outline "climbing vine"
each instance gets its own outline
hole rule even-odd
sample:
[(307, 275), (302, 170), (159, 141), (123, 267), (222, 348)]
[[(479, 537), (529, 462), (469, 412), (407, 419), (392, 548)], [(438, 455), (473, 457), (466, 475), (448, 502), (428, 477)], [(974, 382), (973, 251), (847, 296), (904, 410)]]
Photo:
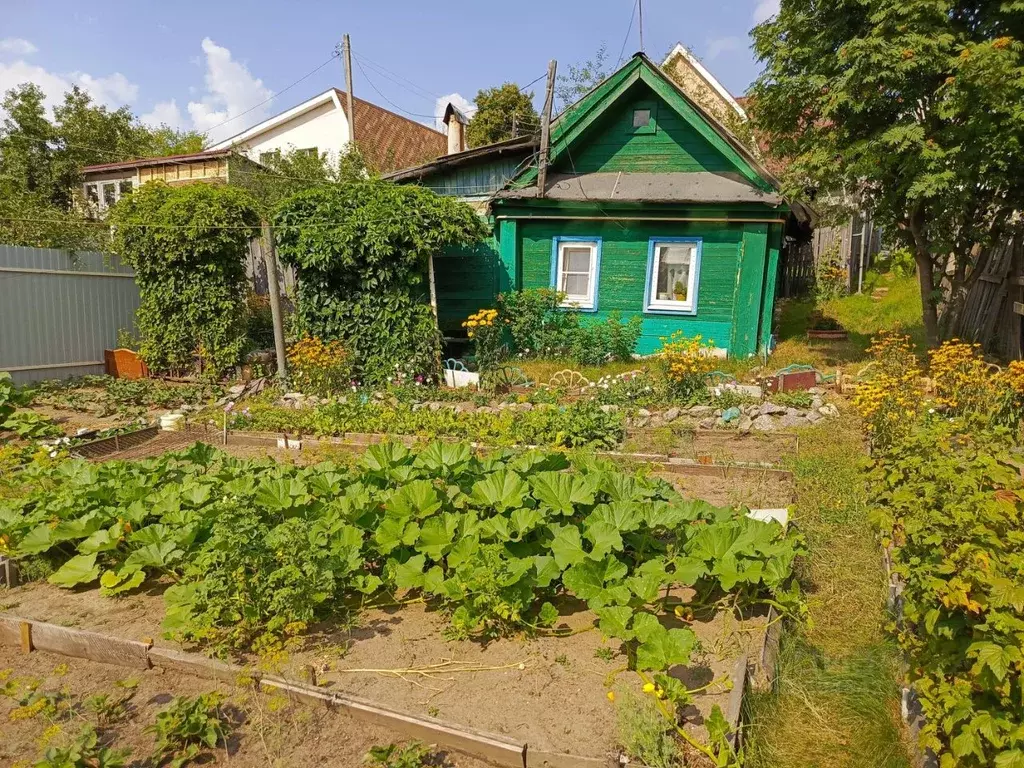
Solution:
[(282, 203), (275, 218), (278, 253), (283, 262), (294, 266), (299, 273), (298, 322), (303, 331), (320, 339), (341, 340), (350, 351), (357, 376), (373, 384), (404, 376), (437, 375), (439, 367), (440, 338), (429, 302), (428, 259), (448, 246), (472, 244), (485, 235), (485, 226), (469, 206), (419, 187), (393, 185), (373, 178), (302, 191)]
[(250, 195), (233, 187), (196, 184), (174, 188), (161, 183), (150, 183), (117, 204), (109, 217), (114, 230), (113, 249), (134, 269), (142, 298), (136, 320), (142, 339), (139, 352), (150, 368), (160, 371), (185, 371), (193, 368), (197, 359), (204, 372), (218, 375), (237, 362), (245, 340), (244, 258), (250, 239), (259, 235), (259, 217)]

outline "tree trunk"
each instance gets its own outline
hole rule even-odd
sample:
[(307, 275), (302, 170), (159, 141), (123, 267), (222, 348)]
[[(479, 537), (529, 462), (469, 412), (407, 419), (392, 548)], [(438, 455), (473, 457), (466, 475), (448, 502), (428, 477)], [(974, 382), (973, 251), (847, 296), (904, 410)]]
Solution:
[(909, 227), (915, 244), (914, 253), (917, 268), (922, 304), (922, 317), (927, 345), (934, 348), (940, 344), (940, 336), (934, 278), (934, 268), (932, 256), (924, 231), (924, 211), (917, 207), (909, 218)]

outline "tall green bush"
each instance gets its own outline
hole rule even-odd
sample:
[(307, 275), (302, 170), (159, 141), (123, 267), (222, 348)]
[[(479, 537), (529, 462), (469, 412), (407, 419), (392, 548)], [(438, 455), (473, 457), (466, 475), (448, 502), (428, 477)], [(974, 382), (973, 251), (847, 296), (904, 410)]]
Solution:
[(275, 220), (279, 254), (283, 262), (296, 268), (299, 278), (297, 308), (299, 329), (314, 337), (345, 342), (361, 380), (375, 385), (400, 377), (439, 374), (440, 337), (430, 304), (427, 274), (428, 258), (448, 246), (473, 244), (487, 234), (483, 223), (469, 206), (419, 187), (399, 186), (373, 178), (302, 191), (280, 204)]
[(250, 239), (259, 235), (259, 218), (251, 196), (234, 187), (199, 184), (173, 188), (162, 183), (149, 183), (119, 202), (110, 214), (115, 252), (134, 269), (142, 298), (136, 321), (142, 337), (139, 353), (151, 369), (162, 371), (183, 371), (191, 369), (197, 356), (205, 373), (219, 375), (237, 362), (245, 343), (246, 323), (244, 259)]

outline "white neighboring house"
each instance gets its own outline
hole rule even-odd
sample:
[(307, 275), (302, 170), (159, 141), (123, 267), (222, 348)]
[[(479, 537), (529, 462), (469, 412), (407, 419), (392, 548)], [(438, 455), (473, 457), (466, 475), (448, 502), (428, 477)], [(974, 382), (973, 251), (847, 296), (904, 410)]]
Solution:
[[(266, 163), (276, 156), (292, 152), (327, 153), (329, 163), (334, 164), (352, 137), (346, 111), (346, 94), (334, 87), (296, 106), (209, 147), (211, 151), (236, 150), (255, 162)], [(448, 139), (443, 133), (355, 97), (354, 105), (355, 138), (370, 166), (382, 172), (412, 166), (445, 155), (448, 149)]]

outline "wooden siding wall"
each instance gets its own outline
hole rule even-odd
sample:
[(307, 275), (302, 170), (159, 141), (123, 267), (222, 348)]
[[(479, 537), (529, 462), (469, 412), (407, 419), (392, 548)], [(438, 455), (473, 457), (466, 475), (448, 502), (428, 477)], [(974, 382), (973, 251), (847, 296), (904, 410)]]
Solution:
[[(588, 138), (585, 147), (558, 164), (558, 170), (565, 172), (693, 172), (698, 171), (721, 172), (736, 172), (735, 168), (722, 153), (701, 136), (672, 109), (646, 89), (640, 88), (638, 93), (619, 110), (613, 112), (592, 129), (594, 138)], [(648, 107), (656, 103), (655, 132), (636, 134), (632, 128), (633, 109)]]
[[(550, 286), (552, 243), (555, 236), (601, 237), (602, 247), (597, 297), (598, 311), (587, 316), (602, 320), (617, 309), (625, 320), (636, 314), (643, 314), (642, 336), (638, 345), (639, 354), (653, 354), (661, 345), (661, 339), (680, 329), (688, 336), (699, 334), (736, 356), (746, 356), (757, 351), (760, 318), (765, 302), (770, 316), (772, 300), (763, 301), (762, 289), (765, 285), (768, 226), (764, 224), (720, 224), (710, 223), (557, 221), (553, 222), (522, 221), (518, 223), (521, 249), (521, 284), (524, 289)], [(691, 316), (643, 313), (643, 307), (647, 269), (649, 237), (703, 237), (697, 315)]]
[(496, 239), (492, 237), (472, 247), (448, 249), (434, 260), (435, 278), (438, 302), (438, 320), (443, 333), (448, 334), (461, 331), (461, 323), (471, 314), (482, 308), (493, 308), (500, 286), (498, 244)]
[(228, 174), (228, 162), (227, 157), (197, 162), (190, 162), (170, 163), (149, 167), (139, 168), (139, 183), (143, 184), (149, 181), (161, 180), (173, 185), (177, 183), (188, 183), (194, 181), (203, 181), (226, 182)]
[(439, 194), (463, 198), (486, 197), (503, 187), (508, 180), (520, 169), (520, 165), (524, 162), (514, 157), (500, 157), (489, 163), (473, 164), (454, 168), (443, 174), (437, 174), (419, 183)]

